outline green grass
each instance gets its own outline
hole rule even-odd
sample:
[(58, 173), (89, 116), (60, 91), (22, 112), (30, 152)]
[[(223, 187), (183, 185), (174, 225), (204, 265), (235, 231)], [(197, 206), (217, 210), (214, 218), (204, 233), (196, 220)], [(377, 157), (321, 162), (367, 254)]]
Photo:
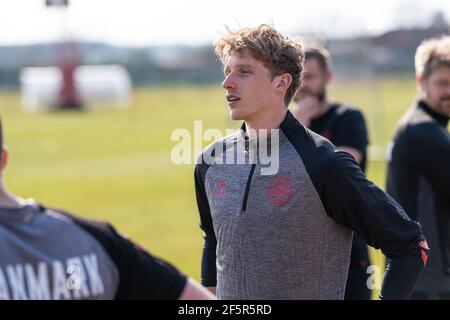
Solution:
[[(3, 119), (6, 138), (11, 154), (10, 163), (5, 175), (5, 180), (11, 191), (24, 197), (31, 197), (43, 203), (62, 207), (85, 216), (109, 220), (121, 230), (153, 253), (167, 258), (192, 277), (199, 279), (202, 237), (199, 229), (193, 184), (193, 165), (174, 165), (170, 160), (170, 150), (177, 143), (170, 140), (172, 131), (177, 128), (186, 128), (192, 131), (194, 120), (203, 120), (203, 128), (220, 128), (223, 133), (226, 127), (236, 128), (239, 124), (230, 122), (226, 109), (223, 90), (218, 86), (166, 87), (135, 90), (130, 108), (122, 110), (101, 110), (77, 113), (25, 114), (21, 111), (20, 96), (16, 93), (0, 92), (0, 111)], [(397, 119), (414, 99), (415, 89), (413, 81), (401, 79), (386, 79), (382, 81), (363, 81), (347, 82), (333, 85), (331, 95), (333, 99), (355, 105), (362, 109), (367, 118), (372, 144), (383, 147), (387, 143)], [(385, 162), (379, 160), (369, 162), (368, 176), (383, 188), (385, 176)], [(379, 253), (371, 251), (376, 263), (381, 264), (383, 259)]]

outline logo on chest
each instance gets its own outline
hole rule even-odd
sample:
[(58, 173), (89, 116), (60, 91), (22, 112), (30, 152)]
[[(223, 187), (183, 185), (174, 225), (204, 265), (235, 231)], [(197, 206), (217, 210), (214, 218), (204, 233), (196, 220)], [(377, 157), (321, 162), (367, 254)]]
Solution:
[(224, 198), (225, 196), (225, 188), (226, 184), (225, 181), (222, 180), (218, 180), (215, 182), (215, 186), (214, 197), (219, 198)]
[(271, 181), (268, 185), (267, 190), (267, 199), (273, 206), (278, 207), (282, 206), (286, 204), (293, 198), (294, 194), (294, 183), (286, 176), (278, 176)]

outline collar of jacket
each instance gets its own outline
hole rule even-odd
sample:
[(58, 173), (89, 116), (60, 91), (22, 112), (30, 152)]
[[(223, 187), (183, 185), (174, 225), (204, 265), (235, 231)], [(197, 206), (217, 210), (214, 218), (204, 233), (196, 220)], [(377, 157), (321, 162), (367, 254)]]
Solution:
[(428, 104), (424, 101), (423, 100), (419, 100), (417, 103), (417, 106), (424, 111), (429, 115), (441, 125), (445, 127), (447, 127), (448, 121), (449, 121), (449, 117), (439, 113), (430, 108)]
[[(292, 114), (288, 109), (287, 111), (284, 119), (282, 122), (279, 127), (280, 131), (286, 135), (287, 135), (293, 130), (297, 128), (298, 128), (299, 123), (298, 121)], [(241, 126), (241, 133), (243, 138), (248, 140), (249, 139), (246, 133), (246, 126), (244, 121)], [(280, 133), (280, 142), (281, 140), (284, 135)]]

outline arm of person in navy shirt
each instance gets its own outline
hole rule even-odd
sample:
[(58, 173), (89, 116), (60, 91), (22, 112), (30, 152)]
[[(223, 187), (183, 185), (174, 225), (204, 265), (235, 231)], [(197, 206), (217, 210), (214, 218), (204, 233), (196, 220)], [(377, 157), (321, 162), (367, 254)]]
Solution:
[(116, 266), (119, 273), (119, 282), (115, 298), (119, 300), (126, 299), (130, 299), (173, 300), (177, 299), (184, 300), (193, 300), (214, 299), (215, 297), (207, 290), (194, 281), (177, 270), (173, 265), (166, 261), (149, 253), (116, 231), (114, 227), (108, 223), (100, 221), (90, 220), (76, 216), (64, 210), (51, 208), (55, 211), (67, 217), (89, 234), (96, 239), (109, 255)]
[(368, 136), (366, 124), (362, 113), (358, 110), (348, 110), (343, 115), (338, 128), (336, 128), (333, 138), (333, 142), (337, 148), (352, 155), (355, 160), (360, 164), (363, 160), (364, 156), (366, 155), (368, 142)]

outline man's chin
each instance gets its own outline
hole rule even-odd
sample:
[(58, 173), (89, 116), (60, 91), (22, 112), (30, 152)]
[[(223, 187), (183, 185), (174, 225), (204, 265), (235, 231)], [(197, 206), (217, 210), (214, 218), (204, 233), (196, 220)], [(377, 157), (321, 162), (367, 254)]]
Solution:
[(235, 112), (237, 111), (230, 110), (230, 116), (232, 120), (245, 120), (243, 114), (239, 113), (241, 112)]
[(442, 113), (448, 117), (450, 117), (450, 102), (446, 101), (442, 103), (441, 104), (439, 109), (440, 113)]

